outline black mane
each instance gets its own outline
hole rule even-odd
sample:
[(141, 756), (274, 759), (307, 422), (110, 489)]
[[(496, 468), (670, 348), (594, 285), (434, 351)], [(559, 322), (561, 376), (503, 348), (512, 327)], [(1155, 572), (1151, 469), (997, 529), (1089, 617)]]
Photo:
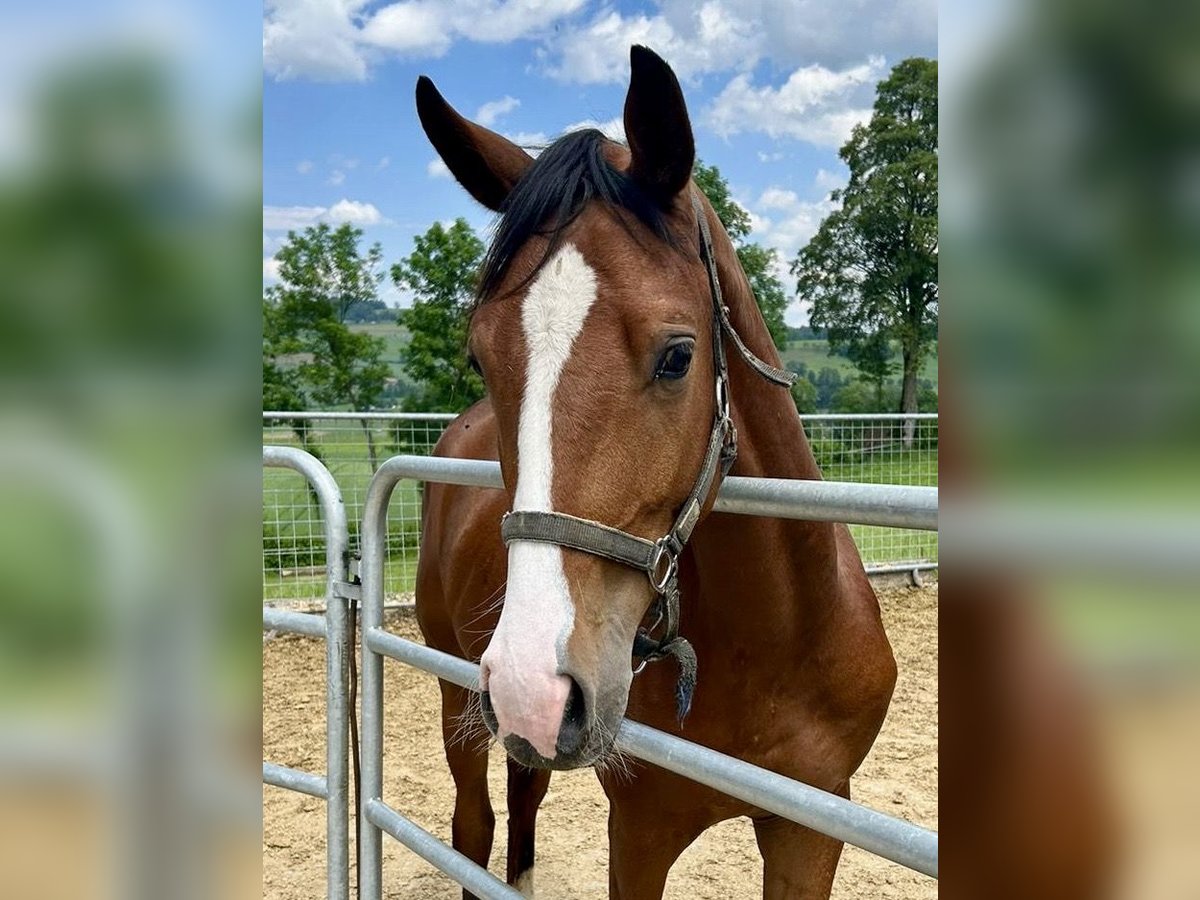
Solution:
[[(476, 302), (494, 295), (517, 252), (532, 236), (541, 235), (549, 238), (546, 250), (538, 264), (515, 290), (525, 286), (534, 278), (560, 245), (564, 231), (580, 214), (589, 201), (598, 200), (631, 214), (654, 234), (672, 246), (677, 243), (671, 233), (663, 210), (632, 178), (612, 167), (605, 159), (602, 148), (607, 139), (597, 129), (587, 129), (563, 135), (541, 153), (514, 187), (503, 205), (493, 241), (482, 266)], [(620, 221), (628, 229), (629, 223), (623, 216)]]

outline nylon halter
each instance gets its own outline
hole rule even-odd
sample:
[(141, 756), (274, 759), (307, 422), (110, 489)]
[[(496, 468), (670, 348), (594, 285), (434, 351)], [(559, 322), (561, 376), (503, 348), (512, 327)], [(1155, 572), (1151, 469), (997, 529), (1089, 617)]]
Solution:
[[(724, 478), (737, 457), (737, 433), (731, 418), (728, 367), (724, 338), (728, 336), (743, 359), (762, 377), (778, 385), (790, 388), (797, 376), (766, 363), (749, 350), (731, 324), (718, 278), (709, 225), (698, 192), (692, 191), (691, 200), (698, 224), (700, 255), (707, 272), (713, 308), (712, 336), (715, 378), (715, 405), (714, 422), (700, 471), (670, 530), (657, 540), (650, 540), (594, 521), (556, 512), (521, 510), (507, 512), (501, 520), (501, 534), (506, 546), (514, 541), (531, 541), (556, 545), (595, 555), (645, 572), (656, 595), (653, 625), (638, 629), (633, 650), (641, 659), (635, 675), (649, 662), (670, 655), (675, 656), (681, 669), (676, 688), (676, 705), (680, 724), (689, 711), (697, 673), (697, 659), (689, 642), (679, 634), (679, 558), (701, 516), (702, 509), (715, 483), (718, 470)], [(662, 623), (661, 637), (650, 634)]]

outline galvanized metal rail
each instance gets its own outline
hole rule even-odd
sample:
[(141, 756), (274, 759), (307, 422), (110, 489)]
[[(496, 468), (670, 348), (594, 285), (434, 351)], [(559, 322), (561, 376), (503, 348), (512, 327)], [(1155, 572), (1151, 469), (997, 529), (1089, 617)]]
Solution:
[[(623, 751), (790, 820), (802, 824), (933, 877), (938, 875), (938, 837), (936, 833), (813, 787), (627, 719), (617, 729), (617, 746)], [(365, 643), (374, 652), (400, 661), (462, 687), (478, 692), (478, 665), (402, 638), (375, 626), (364, 633)]]
[[(360, 823), (360, 897), (377, 900), (382, 896), (382, 830), (386, 830), (410, 846), (424, 845), (417, 826), (382, 801), (383, 660), (386, 655), (463, 686), (478, 690), (476, 665), (391, 634), (383, 629), (383, 584), (388, 500), (403, 478), (491, 488), (503, 487), (497, 462), (402, 456), (388, 459), (375, 474), (368, 489), (362, 523), (362, 799), (366, 812)], [(937, 833), (626, 719), (618, 730), (617, 741), (624, 751), (782, 816), (937, 878)], [(780, 480), (726, 479), (715, 508), (731, 513), (842, 521), (926, 529), (937, 528), (937, 489)], [(481, 896), (511, 897), (491, 882), (490, 873), (460, 855), (440, 853), (434, 864)]]
[(263, 447), (263, 466), (292, 469), (305, 477), (316, 493), (321, 506), (326, 552), (325, 615), (321, 616), (263, 607), (263, 630), (287, 631), (326, 640), (326, 772), (323, 776), (263, 761), (263, 783), (323, 798), (326, 803), (327, 829), (327, 900), (349, 900), (349, 817), (348, 728), (349, 723), (348, 666), (351, 638), (347, 603), (340, 586), (348, 581), (349, 550), (347, 520), (340, 490), (325, 466), (311, 454), (292, 447)]
[[(723, 481), (714, 507), (715, 511), (735, 514), (884, 526), (937, 531), (938, 488), (861, 483), (742, 477), (730, 476)], [(401, 471), (403, 478), (485, 488), (504, 488), (498, 462), (418, 456), (395, 456), (381, 465), (376, 477), (387, 471)]]

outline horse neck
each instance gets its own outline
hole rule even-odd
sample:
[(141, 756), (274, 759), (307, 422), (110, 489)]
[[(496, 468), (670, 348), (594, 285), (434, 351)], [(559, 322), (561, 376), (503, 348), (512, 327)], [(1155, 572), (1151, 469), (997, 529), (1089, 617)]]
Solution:
[[(812, 621), (810, 597), (829, 599), (831, 584), (837, 577), (837, 545), (834, 526), (829, 523), (713, 514), (698, 531), (694, 540), (703, 593), (722, 593), (722, 602), (703, 604), (703, 615), (721, 619), (712, 625), (723, 630), (747, 626), (761, 639), (763, 625), (773, 621), (780, 629)], [(789, 391), (767, 381), (747, 365), (735, 348), (727, 342), (732, 412), (738, 432), (738, 457), (731, 475), (818, 480), (822, 478)], [(764, 361), (780, 367), (781, 361), (729, 239), (710, 212), (718, 274), (732, 324), (749, 348)], [(739, 598), (736, 604), (726, 603), (731, 594)]]

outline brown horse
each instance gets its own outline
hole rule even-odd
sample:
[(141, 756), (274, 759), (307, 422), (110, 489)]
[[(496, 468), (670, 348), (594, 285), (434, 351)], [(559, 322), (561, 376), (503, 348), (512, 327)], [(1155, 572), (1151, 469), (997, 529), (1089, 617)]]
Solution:
[[(748, 360), (780, 364), (732, 244), (691, 182), (695, 145), (682, 93), (671, 69), (651, 51), (635, 46), (624, 118), (628, 149), (592, 131), (566, 135), (535, 159), (508, 140), (457, 115), (426, 78), (417, 83), (417, 107), (427, 134), (454, 176), (476, 200), (501, 214), (470, 325), (469, 352), (490, 394), (452, 423), (437, 448), (438, 455), (500, 460), (505, 492), (427, 485), (416, 601), (420, 625), (430, 646), (481, 662), (483, 721), (508, 752), (508, 882), (531, 888), (535, 817), (553, 769), (595, 765), (610, 802), (610, 895), (623, 899), (660, 897), (672, 862), (708, 826), (735, 816), (751, 817), (764, 861), (764, 896), (827, 898), (842, 844), (652, 766), (625, 761), (631, 776), (609, 768), (615, 731), (623, 715), (843, 796), (882, 724), (897, 674), (877, 602), (849, 532), (843, 525), (709, 514), (717, 486), (697, 483), (722, 414), (719, 387), (728, 333), (738, 333), (749, 350), (729, 353), (727, 389), (737, 444), (735, 475), (820, 479), (790, 393), (765, 381)], [(654, 661), (634, 679), (634, 641), (664, 604), (650, 577), (629, 565), (543, 539), (501, 538), (501, 517), (509, 510), (574, 516), (653, 541), (671, 530), (697, 488), (701, 520), (677, 557), (680, 632), (694, 648), (700, 675), (687, 719), (676, 717), (677, 662)], [(454, 847), (486, 867), (495, 820), (486, 784), (487, 741), (464, 739), (464, 722), (480, 718), (470, 692), (442, 683), (446, 754), (457, 788), (452, 832)], [(710, 285), (696, 209), (707, 219), (716, 287)], [(720, 293), (727, 305), (730, 332), (720, 322)]]

